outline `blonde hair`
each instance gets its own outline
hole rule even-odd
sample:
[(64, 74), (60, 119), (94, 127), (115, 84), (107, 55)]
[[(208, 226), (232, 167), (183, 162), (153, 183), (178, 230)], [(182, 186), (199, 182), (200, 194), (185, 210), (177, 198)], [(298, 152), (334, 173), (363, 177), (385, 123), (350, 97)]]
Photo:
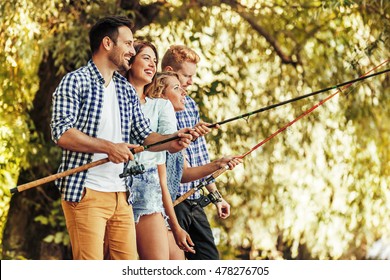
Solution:
[(153, 98), (163, 98), (163, 94), (168, 84), (167, 83), (167, 78), (172, 77), (176, 77), (179, 81), (179, 77), (177, 73), (171, 71), (167, 71), (165, 72), (157, 73), (153, 82), (147, 85), (144, 92), (146, 97)]
[(173, 70), (176, 71), (180, 70), (183, 62), (189, 62), (197, 64), (200, 60), (199, 56), (195, 51), (190, 48), (183, 45), (172, 45), (166, 52), (163, 57), (161, 63), (161, 68), (164, 69), (168, 66), (172, 67)]

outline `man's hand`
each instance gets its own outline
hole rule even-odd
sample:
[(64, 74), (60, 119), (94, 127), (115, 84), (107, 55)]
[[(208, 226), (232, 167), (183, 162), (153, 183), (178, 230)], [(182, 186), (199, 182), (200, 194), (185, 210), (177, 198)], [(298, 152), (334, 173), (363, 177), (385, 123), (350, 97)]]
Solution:
[(57, 143), (61, 148), (73, 151), (85, 153), (98, 153), (107, 154), (109, 160), (114, 163), (119, 163), (126, 162), (130, 160), (134, 160), (134, 157), (130, 150), (132, 148), (139, 147), (136, 145), (125, 143), (114, 143), (110, 141), (103, 139), (89, 136), (82, 132), (74, 128), (70, 128), (58, 139)]
[(220, 167), (218, 168), (224, 168), (227, 164), (230, 170), (231, 170), (239, 164), (243, 162), (242, 158), (239, 156), (227, 156), (220, 159), (214, 161), (212, 162), (216, 164)]
[[(211, 132), (212, 128), (211, 128), (210, 129), (211, 124), (203, 121), (201, 121), (195, 125), (194, 128), (197, 133), (201, 136), (203, 136)], [(220, 128), (220, 125), (215, 125), (213, 128), (218, 129)]]
[(176, 134), (179, 138), (178, 140), (172, 141), (170, 142), (170, 146), (168, 150), (171, 153), (179, 152), (190, 145), (192, 140), (195, 138), (199, 137), (199, 135), (194, 129), (190, 128), (184, 128), (172, 135), (176, 136)]
[(126, 143), (112, 143), (109, 148), (107, 153), (108, 157), (109, 160), (114, 163), (119, 163), (126, 162), (130, 160), (134, 160), (134, 156), (130, 150), (130, 149), (140, 146)]
[(219, 218), (224, 219), (228, 218), (230, 215), (230, 204), (226, 202), (222, 197), (221, 199), (222, 201), (216, 203), (215, 205), (217, 208)]

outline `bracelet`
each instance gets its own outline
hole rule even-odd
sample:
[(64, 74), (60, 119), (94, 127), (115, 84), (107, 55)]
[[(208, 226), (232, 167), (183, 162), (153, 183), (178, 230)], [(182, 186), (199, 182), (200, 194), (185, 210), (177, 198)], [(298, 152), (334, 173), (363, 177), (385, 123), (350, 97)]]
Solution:
[(213, 191), (215, 192), (210, 192), (208, 196), (211, 202), (215, 204), (221, 202), (222, 202), (222, 196), (219, 192), (218, 190)]

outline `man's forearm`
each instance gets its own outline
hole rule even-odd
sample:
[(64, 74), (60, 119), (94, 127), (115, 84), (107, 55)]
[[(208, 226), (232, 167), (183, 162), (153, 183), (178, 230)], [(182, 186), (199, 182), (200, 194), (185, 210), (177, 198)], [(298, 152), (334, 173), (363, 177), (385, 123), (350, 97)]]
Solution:
[(73, 151), (81, 152), (86, 153), (109, 153), (110, 147), (114, 144), (111, 142), (103, 139), (91, 137), (78, 130), (74, 128), (71, 128), (64, 133), (59, 139), (57, 143), (61, 148)]
[[(175, 137), (175, 135), (174, 134), (162, 135), (155, 132), (152, 132), (145, 140), (143, 144), (143, 145), (147, 146), (148, 145), (154, 144), (167, 139), (170, 138)], [(168, 142), (166, 143), (165, 143), (153, 146), (148, 149), (148, 151), (155, 152), (167, 150), (169, 150), (172, 143)], [(171, 141), (175, 141), (177, 140), (173, 140)]]
[(215, 183), (211, 183), (206, 186), (206, 187), (209, 192), (214, 192), (218, 189), (217, 188)]

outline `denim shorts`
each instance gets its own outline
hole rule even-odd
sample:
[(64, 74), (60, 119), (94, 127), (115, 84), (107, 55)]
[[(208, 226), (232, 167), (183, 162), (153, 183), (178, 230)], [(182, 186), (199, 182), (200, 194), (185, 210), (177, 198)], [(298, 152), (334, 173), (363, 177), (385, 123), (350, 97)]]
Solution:
[(165, 219), (166, 217), (162, 200), (162, 193), (158, 174), (156, 167), (148, 168), (143, 174), (133, 176), (133, 181), (130, 188), (132, 200), (132, 204), (134, 216), (135, 223), (138, 223), (141, 216), (156, 213), (161, 213)]

